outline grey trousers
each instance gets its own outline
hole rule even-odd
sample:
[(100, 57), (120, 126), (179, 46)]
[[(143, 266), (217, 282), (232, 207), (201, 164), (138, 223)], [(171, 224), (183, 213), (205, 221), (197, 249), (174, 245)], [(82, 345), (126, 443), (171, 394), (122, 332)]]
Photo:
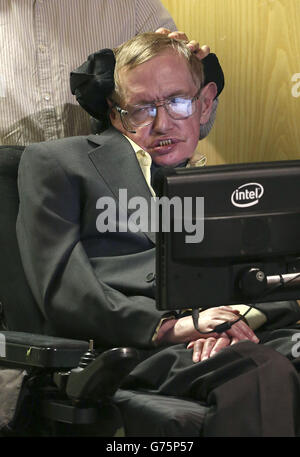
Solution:
[[(183, 345), (176, 345), (159, 351), (147, 358), (134, 369), (125, 382), (124, 388), (154, 395), (161, 395), (193, 400), (207, 407), (206, 414), (203, 414), (203, 406), (199, 406), (199, 416), (202, 420), (198, 422), (199, 432), (198, 436), (215, 437), (277, 437), (300, 436), (300, 379), (296, 368), (299, 361), (291, 359), (288, 353), (295, 342), (291, 340), (292, 330), (288, 330), (283, 334), (279, 331), (269, 332), (268, 337), (264, 336), (264, 344), (255, 344), (246, 340), (224, 349), (214, 357), (195, 365), (191, 360), (191, 352)], [(188, 424), (188, 410), (183, 419)], [(189, 420), (193, 420), (192, 414)]]

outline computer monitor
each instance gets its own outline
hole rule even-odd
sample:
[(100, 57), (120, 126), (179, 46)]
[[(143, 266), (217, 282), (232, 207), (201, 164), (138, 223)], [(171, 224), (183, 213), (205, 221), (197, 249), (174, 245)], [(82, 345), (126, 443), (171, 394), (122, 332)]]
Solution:
[[(162, 202), (172, 202), (167, 210), (161, 211), (157, 233), (157, 308), (163, 310), (191, 308), (207, 308), (220, 305), (290, 300), (300, 299), (300, 160), (213, 166), (193, 168), (160, 169), (156, 176), (155, 187), (159, 206), (163, 208)], [(165, 223), (163, 215), (170, 216), (170, 225)], [(179, 198), (182, 203), (177, 205)]]

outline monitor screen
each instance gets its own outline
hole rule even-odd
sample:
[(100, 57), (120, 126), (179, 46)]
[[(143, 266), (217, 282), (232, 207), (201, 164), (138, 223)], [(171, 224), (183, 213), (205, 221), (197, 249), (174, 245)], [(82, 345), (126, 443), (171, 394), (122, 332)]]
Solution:
[(226, 304), (251, 303), (299, 299), (300, 295), (300, 161), (272, 162), (213, 166), (197, 168), (160, 169), (155, 178), (155, 188), (160, 215), (157, 233), (157, 307), (162, 310), (190, 308), (204, 308)]

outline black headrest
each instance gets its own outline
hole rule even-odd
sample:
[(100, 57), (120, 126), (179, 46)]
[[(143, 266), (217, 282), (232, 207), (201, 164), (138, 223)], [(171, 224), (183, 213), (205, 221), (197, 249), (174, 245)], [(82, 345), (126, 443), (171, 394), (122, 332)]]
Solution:
[(16, 235), (16, 222), (19, 205), (19, 199), (17, 183), (17, 179), (19, 163), (24, 147), (22, 146), (0, 146), (0, 204), (1, 208), (0, 231), (0, 301), (3, 308), (5, 320), (5, 324), (10, 330), (42, 333), (44, 324), (44, 320), (28, 285), (21, 260)]
[[(70, 73), (70, 83), (72, 95), (75, 95), (78, 102), (91, 116), (97, 119), (102, 120), (108, 109), (106, 98), (110, 95), (114, 88), (114, 76), (115, 58), (112, 49), (104, 49), (89, 55), (87, 61)], [(211, 53), (201, 61), (204, 65), (205, 83), (206, 84), (212, 81), (216, 83), (218, 91), (217, 96), (220, 94), (224, 86), (224, 75), (218, 59), (215, 54)]]
[(17, 177), (19, 162), (23, 151), (25, 147), (23, 146), (0, 146), (0, 176), (10, 176), (15, 178)]

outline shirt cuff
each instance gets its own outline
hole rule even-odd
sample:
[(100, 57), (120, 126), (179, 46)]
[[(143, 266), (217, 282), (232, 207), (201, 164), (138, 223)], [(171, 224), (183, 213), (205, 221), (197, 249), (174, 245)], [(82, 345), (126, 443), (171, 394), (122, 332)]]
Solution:
[(152, 338), (152, 342), (155, 344), (159, 344), (164, 338), (164, 337), (168, 331), (174, 327), (176, 320), (176, 316), (174, 315), (170, 315), (162, 318), (159, 323), (155, 330), (154, 334)]
[[(266, 315), (259, 310), (255, 308), (250, 309), (250, 310), (245, 317), (245, 319), (247, 323), (252, 330), (255, 330), (263, 325), (267, 320), (267, 319)], [(231, 308), (239, 311), (242, 316), (248, 311), (250, 307), (248, 305), (240, 304), (238, 305), (230, 305)]]

